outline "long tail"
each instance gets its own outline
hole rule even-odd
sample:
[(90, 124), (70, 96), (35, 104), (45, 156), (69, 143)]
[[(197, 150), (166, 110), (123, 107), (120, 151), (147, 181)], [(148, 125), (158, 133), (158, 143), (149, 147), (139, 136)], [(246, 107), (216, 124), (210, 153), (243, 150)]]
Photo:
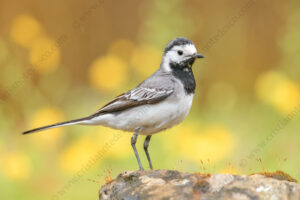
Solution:
[(84, 124), (84, 120), (85, 121), (88, 119), (86, 118), (83, 118), (79, 119), (63, 122), (58, 123), (54, 124), (41, 127), (26, 131), (21, 134), (27, 134), (36, 132), (45, 130), (49, 129), (54, 128), (65, 126), (79, 124)]

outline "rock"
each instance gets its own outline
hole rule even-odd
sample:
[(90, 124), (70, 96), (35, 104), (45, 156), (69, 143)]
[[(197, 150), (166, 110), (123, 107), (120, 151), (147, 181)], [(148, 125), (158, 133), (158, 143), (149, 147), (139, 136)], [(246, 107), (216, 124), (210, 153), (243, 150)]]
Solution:
[(99, 191), (99, 200), (143, 200), (147, 199), (162, 200), (183, 200), (187, 199), (202, 200), (257, 200), (263, 199), (272, 200), (300, 200), (300, 184), (296, 183), (293, 178), (282, 172), (278, 171), (274, 173), (264, 173), (248, 175), (214, 174), (213, 175), (196, 173), (186, 173), (170, 170), (155, 170), (153, 171), (127, 171), (118, 175), (118, 177), (110, 182), (105, 184)]

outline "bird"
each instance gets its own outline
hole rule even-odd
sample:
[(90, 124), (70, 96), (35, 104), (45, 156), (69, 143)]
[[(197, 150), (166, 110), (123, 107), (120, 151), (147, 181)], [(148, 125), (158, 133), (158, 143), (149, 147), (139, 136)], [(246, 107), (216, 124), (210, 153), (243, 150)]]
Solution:
[(144, 134), (145, 138), (143, 147), (151, 170), (153, 170), (153, 167), (148, 150), (149, 145), (152, 135), (172, 127), (182, 122), (188, 114), (191, 108), (196, 86), (195, 80), (192, 67), (196, 59), (205, 57), (198, 53), (194, 43), (189, 39), (182, 37), (177, 37), (168, 43), (164, 49), (160, 66), (153, 74), (136, 87), (118, 96), (110, 101), (95, 113), (86, 117), (45, 126), (23, 132), (23, 134), (27, 134), (59, 127), (73, 125), (99, 125), (128, 132), (132, 132), (131, 143), (135, 156), (139, 166), (139, 170), (144, 170), (136, 147), (137, 137)]

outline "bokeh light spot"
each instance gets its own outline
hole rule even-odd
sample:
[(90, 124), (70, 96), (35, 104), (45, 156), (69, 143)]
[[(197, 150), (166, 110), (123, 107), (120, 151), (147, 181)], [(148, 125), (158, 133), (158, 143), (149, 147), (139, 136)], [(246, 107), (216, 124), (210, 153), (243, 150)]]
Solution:
[[(45, 107), (40, 109), (39, 109), (35, 112), (31, 118), (30, 125), (30, 127), (35, 128), (47, 125), (64, 121), (65, 118), (62, 112), (56, 108), (50, 107)], [(33, 141), (43, 149), (46, 149), (51, 148), (59, 144), (59, 140), (63, 137), (63, 128), (54, 128), (56, 129), (52, 129), (46, 130), (40, 133), (37, 133), (33, 138), (32, 136)]]
[(48, 74), (54, 71), (58, 68), (60, 60), (60, 50), (56, 44), (54, 39), (50, 38), (51, 37), (43, 36), (45, 37), (41, 37), (34, 42), (30, 48), (29, 56), (30, 58), (30, 62), (35, 70), (41, 74)]
[(279, 72), (271, 71), (261, 75), (256, 81), (255, 90), (258, 97), (263, 101), (270, 104), (283, 114), (287, 114), (293, 111), (300, 103), (300, 88), (298, 84)]
[(89, 71), (89, 75), (90, 83), (96, 88), (102, 91), (111, 91), (117, 89), (119, 89), (128, 79), (129, 74), (128, 73), (128, 69), (126, 63), (120, 58), (114, 55), (109, 54), (111, 55), (104, 56), (97, 59), (93, 62)]
[(31, 163), (28, 157), (24, 153), (20, 152), (10, 152), (6, 154), (4, 154), (4, 156), (2, 158), (3, 163), (0, 168), (3, 174), (10, 179), (15, 180), (24, 180), (28, 178), (30, 174), (31, 170)]
[(177, 132), (175, 141), (178, 153), (180, 153), (185, 157), (193, 161), (198, 162), (201, 160), (209, 160), (212, 162), (217, 162), (223, 159), (227, 156), (234, 150), (236, 142), (234, 136), (228, 129), (221, 125), (212, 125), (202, 130), (193, 125), (194, 124), (184, 125), (179, 127), (176, 131)]
[[(93, 138), (83, 137), (81, 137), (81, 138), (73, 142), (66, 148), (64, 150), (61, 154), (59, 160), (60, 165), (62, 169), (68, 173), (74, 173), (80, 170), (84, 165), (88, 163), (88, 162), (97, 152), (98, 147), (99, 143), (97, 144)], [(97, 164), (99, 164), (100, 160), (99, 163), (97, 160)]]
[(18, 44), (24, 47), (29, 47), (34, 40), (42, 33), (42, 28), (40, 24), (36, 19), (31, 16), (26, 14), (23, 14), (18, 16), (13, 20), (11, 30), (11, 38)]

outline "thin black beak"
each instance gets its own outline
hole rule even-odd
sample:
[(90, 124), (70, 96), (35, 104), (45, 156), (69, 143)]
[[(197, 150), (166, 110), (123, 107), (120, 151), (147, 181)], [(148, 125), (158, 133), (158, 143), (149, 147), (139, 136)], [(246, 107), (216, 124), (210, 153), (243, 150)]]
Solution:
[(206, 58), (204, 56), (198, 53), (196, 53), (196, 55), (195, 53), (193, 57), (196, 58)]

